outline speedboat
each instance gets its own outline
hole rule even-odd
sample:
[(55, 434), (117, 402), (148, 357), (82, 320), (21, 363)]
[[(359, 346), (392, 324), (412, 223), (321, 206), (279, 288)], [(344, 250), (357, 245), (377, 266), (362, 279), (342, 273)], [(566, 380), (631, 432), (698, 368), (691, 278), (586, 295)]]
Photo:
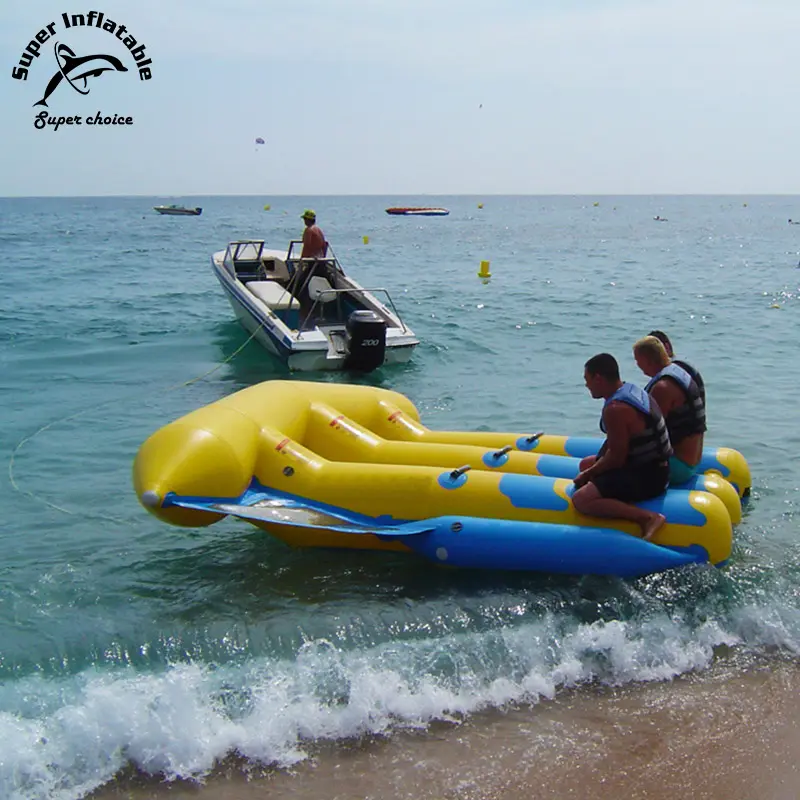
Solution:
[(392, 215), (410, 215), (433, 216), (444, 216), (450, 213), (448, 209), (439, 207), (391, 207), (386, 209), (386, 213)]
[(160, 214), (165, 215), (200, 215), (202, 212), (202, 207), (196, 207), (192, 208), (174, 204), (170, 205), (155, 206), (154, 210)]
[(369, 372), (382, 365), (407, 362), (419, 341), (413, 332), (402, 320), (386, 288), (364, 288), (345, 273), (329, 244), (324, 258), (301, 258), (302, 241), (291, 240), (287, 250), (266, 249), (264, 240), (242, 240), (229, 243), (226, 250), (214, 253), (212, 259), (213, 269), (237, 317), (245, 328), (270, 352), (286, 364), (291, 371), (348, 370)]

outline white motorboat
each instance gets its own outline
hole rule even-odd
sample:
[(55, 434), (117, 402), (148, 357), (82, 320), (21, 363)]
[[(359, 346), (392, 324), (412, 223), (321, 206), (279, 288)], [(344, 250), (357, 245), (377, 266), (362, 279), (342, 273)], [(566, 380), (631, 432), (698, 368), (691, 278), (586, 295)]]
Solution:
[(291, 241), (287, 250), (266, 249), (264, 240), (231, 241), (226, 250), (213, 253), (212, 260), (213, 269), (237, 317), (243, 325), (266, 349), (279, 358), (292, 370), (302, 371), (343, 369), (368, 372), (384, 364), (403, 363), (409, 360), (413, 350), (419, 342), (411, 329), (402, 321), (387, 290), (383, 288), (364, 288), (345, 273), (329, 245), (325, 258), (300, 258), (302, 241)]

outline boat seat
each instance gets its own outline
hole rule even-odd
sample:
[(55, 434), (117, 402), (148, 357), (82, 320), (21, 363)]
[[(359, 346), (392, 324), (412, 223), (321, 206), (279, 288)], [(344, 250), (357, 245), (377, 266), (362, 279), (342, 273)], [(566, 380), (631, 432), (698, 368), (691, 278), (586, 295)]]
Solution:
[(246, 285), (253, 295), (255, 296), (271, 309), (276, 310), (299, 309), (300, 305), (297, 299), (285, 288), (275, 281), (250, 281)]
[(333, 287), (325, 277), (321, 276), (312, 276), (308, 283), (308, 290), (309, 296), (312, 301), (318, 301), (321, 303), (327, 303), (336, 300), (337, 294), (332, 291)]
[(267, 277), (273, 280), (281, 280), (288, 281), (290, 277), (289, 270), (284, 260), (271, 256), (262, 256), (262, 268), (263, 270), (262, 277)]

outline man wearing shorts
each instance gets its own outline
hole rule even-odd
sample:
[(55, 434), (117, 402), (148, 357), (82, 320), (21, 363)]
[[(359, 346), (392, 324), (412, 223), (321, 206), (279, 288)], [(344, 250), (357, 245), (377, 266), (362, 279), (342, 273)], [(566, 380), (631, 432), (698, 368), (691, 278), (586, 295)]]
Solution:
[(571, 498), (575, 509), (584, 514), (610, 518), (621, 518), (640, 525), (642, 538), (649, 540), (665, 522), (664, 515), (638, 507), (634, 503), (659, 496), (666, 491), (669, 480), (669, 460), (672, 450), (663, 416), (656, 402), (637, 386), (621, 381), (617, 362), (611, 354), (601, 353), (586, 361), (584, 373), (585, 383), (594, 399), (605, 399), (600, 425), (607, 438), (596, 455), (581, 460), (579, 473), (574, 480), (577, 489)]

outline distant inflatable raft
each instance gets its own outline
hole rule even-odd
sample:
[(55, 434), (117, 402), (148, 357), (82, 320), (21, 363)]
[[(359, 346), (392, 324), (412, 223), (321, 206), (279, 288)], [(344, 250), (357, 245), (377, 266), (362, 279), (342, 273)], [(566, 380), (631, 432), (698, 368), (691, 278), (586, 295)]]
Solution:
[(391, 207), (386, 209), (386, 213), (392, 215), (423, 216), (445, 216), (450, 214), (449, 209), (438, 207)]
[[(575, 510), (571, 501), (579, 460), (574, 439), (533, 434), (432, 431), (422, 425), (414, 405), (400, 393), (372, 387), (292, 381), (269, 381), (236, 393), (166, 425), (143, 443), (134, 461), (133, 482), (141, 503), (160, 519), (175, 525), (204, 527), (228, 515), (249, 521), (292, 546), (374, 549), (417, 553), (438, 564), (476, 568), (531, 570), (573, 574), (603, 574), (630, 577), (692, 563), (724, 564), (731, 554), (732, 524), (741, 519), (739, 493), (719, 474), (704, 475), (641, 506), (662, 512), (668, 521), (650, 543), (642, 541), (633, 523), (584, 516)], [(749, 489), (749, 473), (742, 455), (728, 449), (714, 452), (713, 468), (722, 465)], [(560, 449), (569, 455), (554, 455), (544, 451)]]

